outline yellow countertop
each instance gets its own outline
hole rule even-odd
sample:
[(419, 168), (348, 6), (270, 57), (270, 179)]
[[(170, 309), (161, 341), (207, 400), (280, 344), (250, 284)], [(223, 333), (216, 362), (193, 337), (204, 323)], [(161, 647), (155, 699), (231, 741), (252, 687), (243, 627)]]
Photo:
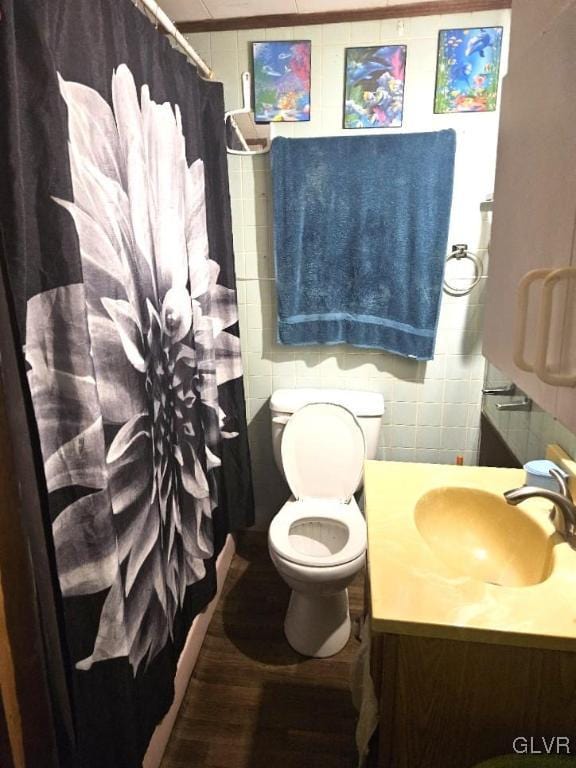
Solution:
[[(552, 505), (544, 499), (532, 499), (522, 504), (522, 510), (540, 526), (553, 547), (551, 574), (540, 583), (529, 586), (507, 587), (489, 583), (455, 572), (442, 561), (419, 532), (414, 519), (414, 507), (423, 494), (435, 488), (453, 486), (486, 490), (498, 495), (524, 483), (524, 470), (370, 461), (365, 464), (365, 489), (368, 536), (368, 567), (371, 595), (372, 629), (377, 632), (474, 641), (576, 651), (576, 552), (556, 532), (548, 517)], [(516, 507), (510, 507), (510, 515), (518, 514)]]

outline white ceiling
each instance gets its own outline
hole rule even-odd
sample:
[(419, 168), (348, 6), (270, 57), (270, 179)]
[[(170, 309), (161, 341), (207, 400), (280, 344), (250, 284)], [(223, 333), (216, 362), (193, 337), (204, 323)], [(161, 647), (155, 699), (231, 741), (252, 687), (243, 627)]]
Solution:
[(301, 14), (332, 11), (353, 10), (360, 8), (378, 8), (397, 5), (405, 5), (416, 0), (159, 0), (159, 4), (173, 20), (177, 22), (257, 16), (277, 14)]

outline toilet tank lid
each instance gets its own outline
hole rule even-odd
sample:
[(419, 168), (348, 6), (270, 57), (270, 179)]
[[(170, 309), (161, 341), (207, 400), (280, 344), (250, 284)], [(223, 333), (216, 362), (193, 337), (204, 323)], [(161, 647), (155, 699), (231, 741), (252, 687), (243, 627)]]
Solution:
[(284, 413), (293, 413), (306, 405), (313, 403), (329, 403), (343, 406), (349, 410), (358, 417), (371, 417), (382, 416), (384, 412), (384, 399), (381, 394), (369, 391), (355, 390), (311, 388), (296, 388), (292, 389), (278, 389), (271, 396), (270, 407), (273, 412)]

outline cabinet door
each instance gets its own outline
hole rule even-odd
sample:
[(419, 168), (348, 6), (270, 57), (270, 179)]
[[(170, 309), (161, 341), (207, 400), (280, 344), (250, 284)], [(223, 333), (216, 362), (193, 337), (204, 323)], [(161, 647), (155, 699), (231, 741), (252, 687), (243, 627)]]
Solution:
[[(562, 372), (576, 382), (576, 241), (573, 250), (572, 266), (575, 271), (564, 287), (566, 294), (566, 311), (563, 334), (562, 357)], [(576, 386), (565, 386), (558, 389), (556, 413), (558, 420), (573, 432), (576, 432)]]
[[(483, 350), (486, 357), (547, 411), (556, 413), (559, 388), (542, 383), (534, 373), (523, 370), (514, 363), (513, 354), (517, 309), (517, 292), (520, 281), (530, 270), (568, 266), (571, 262), (576, 203), (576, 58), (573, 53), (576, 36), (576, 6), (573, 5), (557, 18), (547, 34), (535, 42), (504, 80), (499, 137)], [(529, 290), (524, 355), (529, 362), (534, 359), (536, 348), (539, 290), (542, 281), (536, 281)], [(548, 354), (550, 365), (559, 367), (562, 355), (562, 333), (566, 307), (560, 296), (554, 305)]]

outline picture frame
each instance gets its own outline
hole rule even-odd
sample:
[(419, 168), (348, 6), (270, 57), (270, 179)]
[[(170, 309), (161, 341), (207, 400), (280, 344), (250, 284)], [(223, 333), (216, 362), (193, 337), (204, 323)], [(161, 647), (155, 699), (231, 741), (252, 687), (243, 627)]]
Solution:
[(258, 41), (252, 43), (253, 79), (254, 113), (256, 123), (283, 122), (306, 122), (310, 120), (311, 80), (311, 40), (284, 40), (282, 41)]
[(451, 28), (439, 30), (437, 56), (436, 81), (434, 99), (434, 114), (448, 114), (468, 112), (490, 112), (496, 110), (503, 34), (503, 26)]
[(391, 44), (345, 48), (345, 70), (343, 124), (343, 128), (393, 128), (402, 126), (403, 116), (407, 50), (407, 46), (403, 44)]

